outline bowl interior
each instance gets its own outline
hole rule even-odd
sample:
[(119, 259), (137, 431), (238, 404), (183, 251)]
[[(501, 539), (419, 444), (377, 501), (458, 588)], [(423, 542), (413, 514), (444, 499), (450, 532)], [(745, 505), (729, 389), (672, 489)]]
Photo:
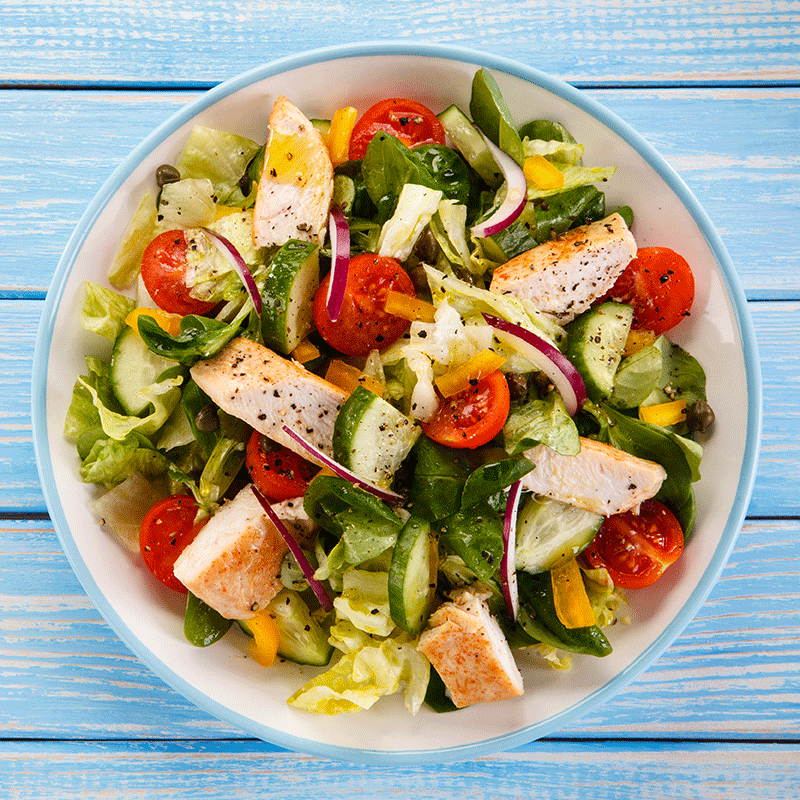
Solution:
[[(288, 748), (335, 758), (378, 763), (396, 763), (468, 758), (513, 746), (554, 731), (623, 687), (649, 664), (689, 622), (724, 565), (745, 512), (752, 483), (759, 420), (758, 367), (744, 300), (722, 245), (691, 194), (658, 155), (620, 120), (563, 83), (502, 59), (440, 48), (394, 52), (382, 46), (310, 54), (266, 67), (219, 86), (161, 126), (118, 168), (85, 214), (56, 273), (43, 316), (34, 375), (34, 426), (42, 483), (57, 532), (77, 574), (94, 603), (130, 648), (166, 682), (208, 711), (255, 736)], [(537, 117), (560, 120), (585, 147), (585, 164), (618, 166), (617, 174), (603, 187), (610, 207), (629, 203), (636, 213), (633, 231), (639, 246), (661, 244), (679, 250), (693, 266), (698, 292), (693, 315), (672, 336), (704, 364), (717, 423), (708, 443), (697, 490), (699, 514), (690, 554), (654, 586), (632, 597), (631, 625), (612, 629), (613, 654), (603, 659), (575, 657), (573, 670), (565, 673), (542, 667), (533, 658), (519, 657), (527, 693), (515, 700), (438, 715), (425, 709), (411, 718), (398, 698), (386, 698), (368, 712), (331, 718), (290, 710), (285, 701), (311, 672), (290, 663), (266, 671), (244, 656), (242, 642), (234, 632), (211, 648), (197, 649), (186, 643), (182, 631), (182, 601), (160, 587), (128, 552), (100, 530), (91, 509), (95, 490), (79, 480), (76, 450), (61, 435), (75, 377), (85, 371), (84, 354), (107, 355), (101, 341), (83, 331), (78, 322), (84, 280), (103, 283), (120, 237), (160, 164), (174, 159), (195, 122), (265, 140), (270, 107), (278, 94), (284, 94), (310, 117), (329, 117), (336, 108), (353, 104), (360, 110), (386, 96), (412, 96), (438, 112), (453, 102), (467, 109), (472, 77), (478, 65), (492, 68), (518, 124)]]

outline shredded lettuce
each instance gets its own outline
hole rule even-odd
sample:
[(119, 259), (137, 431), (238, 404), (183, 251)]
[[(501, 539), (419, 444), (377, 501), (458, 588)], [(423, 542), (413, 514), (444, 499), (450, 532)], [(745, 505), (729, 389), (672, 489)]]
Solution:
[(110, 268), (108, 277), (111, 285), (118, 289), (127, 288), (133, 283), (139, 273), (142, 256), (147, 246), (154, 236), (156, 225), (156, 203), (150, 192), (147, 192), (141, 202), (126, 230)]
[(342, 593), (333, 600), (338, 618), (349, 621), (355, 628), (371, 635), (386, 637), (391, 634), (395, 626), (390, 614), (388, 594), (388, 572), (374, 572), (353, 568), (344, 571)]
[(443, 196), (442, 191), (411, 183), (403, 185), (393, 216), (382, 226), (378, 244), (380, 256), (395, 258), (402, 261), (408, 258), (421, 232), (428, 224), (436, 211)]
[(115, 340), (125, 325), (126, 316), (136, 307), (135, 301), (126, 296), (95, 283), (86, 281), (84, 285), (86, 295), (80, 318), (81, 325), (87, 330), (111, 340)]
[(552, 163), (564, 174), (564, 183), (561, 187), (553, 189), (542, 189), (533, 184), (528, 183), (527, 200), (555, 195), (580, 186), (609, 180), (616, 172), (617, 167), (587, 167), (580, 165), (560, 162), (553, 159)]
[(214, 221), (216, 214), (214, 187), (209, 179), (186, 178), (179, 181), (167, 184), (162, 188), (158, 208), (157, 226), (160, 231), (175, 229), (188, 229), (208, 225)]

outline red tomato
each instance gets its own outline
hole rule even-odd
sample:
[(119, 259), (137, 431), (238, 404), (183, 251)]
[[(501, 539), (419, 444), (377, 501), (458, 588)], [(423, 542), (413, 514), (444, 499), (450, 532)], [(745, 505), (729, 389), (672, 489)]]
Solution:
[(343, 304), (337, 321), (333, 323), (327, 313), (326, 304), (330, 275), (326, 276), (320, 284), (314, 299), (313, 316), (317, 330), (326, 342), (341, 353), (354, 356), (367, 356), (372, 349), (382, 350), (398, 340), (410, 324), (408, 320), (386, 312), (384, 308), (387, 290), (391, 290), (417, 297), (411, 279), (396, 259), (372, 254), (360, 254), (350, 259)]
[(583, 555), (594, 568), (606, 568), (615, 586), (627, 589), (643, 588), (655, 582), (680, 555), (683, 549), (684, 538), (680, 524), (671, 511), (658, 501), (652, 499), (642, 502), (639, 515), (631, 511), (608, 517)]
[(367, 110), (356, 123), (352, 132), (349, 151), (349, 160), (362, 159), (373, 136), (380, 131), (386, 132), (397, 138), (404, 144), (410, 147), (415, 145), (432, 143), (445, 144), (445, 134), (443, 126), (435, 114), (425, 106), (415, 101), (403, 98), (390, 98), (377, 103)]
[(432, 419), (422, 423), (423, 430), (428, 437), (441, 444), (449, 447), (474, 449), (490, 441), (502, 430), (508, 416), (510, 405), (510, 394), (507, 381), (503, 373), (497, 370), (479, 381), (476, 385), (441, 400), (439, 408)]
[(184, 230), (171, 230), (163, 233), (154, 238), (146, 248), (142, 257), (141, 270), (142, 279), (148, 292), (155, 303), (164, 311), (183, 315), (190, 314), (202, 315), (212, 310), (215, 305), (191, 297), (185, 280), (187, 264), (187, 244)]
[(167, 587), (181, 593), (187, 593), (187, 589), (174, 575), (173, 570), (175, 562), (180, 554), (194, 539), (207, 520), (203, 519), (200, 523), (195, 524), (198, 505), (192, 497), (185, 495), (172, 495), (158, 502), (148, 511), (141, 525), (140, 538), (140, 552), (147, 567), (153, 575)]
[(319, 469), (288, 448), (275, 445), (273, 450), (265, 450), (261, 445), (261, 434), (254, 430), (249, 439), (246, 450), (246, 467), (255, 485), (269, 501), (278, 502), (304, 495), (310, 481)]
[(688, 316), (694, 300), (694, 277), (690, 266), (683, 257), (671, 249), (662, 247), (647, 247), (638, 249), (637, 255), (630, 263), (612, 288), (600, 301), (613, 300), (634, 306), (633, 329), (649, 329), (659, 335), (678, 324), (684, 317)]

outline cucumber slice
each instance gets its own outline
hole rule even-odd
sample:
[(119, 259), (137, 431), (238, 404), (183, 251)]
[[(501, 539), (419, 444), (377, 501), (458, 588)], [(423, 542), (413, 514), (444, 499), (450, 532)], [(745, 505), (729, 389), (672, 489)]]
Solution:
[(393, 623), (413, 635), (419, 634), (426, 622), (436, 584), (436, 554), (435, 539), (431, 533), (431, 527), (428, 521), (413, 516), (408, 519), (400, 533), (393, 551), (388, 580), (388, 592), (390, 613)]
[(562, 562), (576, 556), (589, 545), (604, 521), (603, 516), (554, 500), (530, 495), (518, 513), (516, 551), (516, 568), (533, 574), (548, 571)]
[(344, 403), (335, 422), (332, 442), (334, 459), (360, 477), (378, 485), (388, 487), (401, 462), (408, 456), (422, 430), (411, 418), (406, 416), (384, 399), (362, 386), (358, 386)]
[[(329, 663), (334, 647), (328, 643), (328, 632), (320, 625), (311, 613), (308, 606), (300, 595), (294, 590), (284, 588), (270, 601), (267, 608), (274, 617), (279, 630), (280, 638), (277, 655), (285, 659), (301, 664), (324, 666)], [(247, 635), (253, 636), (246, 620), (239, 620), (238, 624)]]
[(566, 355), (580, 373), (584, 381), (588, 397), (595, 402), (601, 402), (611, 396), (614, 385), (614, 378), (620, 363), (633, 318), (633, 307), (628, 305), (612, 302), (606, 302), (584, 313), (567, 325), (568, 342)]
[(270, 264), (262, 297), (262, 334), (265, 344), (287, 356), (312, 329), (312, 315), (314, 295), (319, 285), (319, 266), (318, 247), (311, 243), (291, 239), (275, 253)]
[(150, 404), (149, 400), (141, 396), (140, 392), (158, 381), (159, 377), (167, 370), (177, 366), (177, 362), (152, 353), (137, 332), (126, 324), (115, 341), (112, 351), (109, 378), (115, 395), (128, 416), (138, 416), (145, 412)]
[(502, 173), (490, 151), (480, 134), (464, 113), (456, 105), (452, 105), (437, 115), (448, 137), (472, 168), (490, 187), (495, 188), (499, 186), (503, 178)]

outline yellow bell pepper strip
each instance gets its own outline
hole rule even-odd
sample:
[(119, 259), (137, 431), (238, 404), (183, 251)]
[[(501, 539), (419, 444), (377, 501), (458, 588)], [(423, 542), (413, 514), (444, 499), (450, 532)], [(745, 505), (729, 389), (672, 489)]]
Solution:
[(252, 636), (248, 649), (249, 655), (263, 667), (270, 667), (274, 661), (280, 641), (279, 629), (274, 616), (271, 612), (265, 609), (252, 618), (245, 621)]
[(571, 629), (586, 627), (595, 625), (595, 616), (585, 588), (580, 568), (574, 557), (553, 568), (550, 572), (555, 610), (558, 618), (565, 627)]
[(432, 304), (418, 298), (399, 292), (388, 290), (386, 294), (384, 309), (387, 313), (412, 321), (420, 321), (428, 323), (434, 322), (436, 308)]
[(337, 110), (332, 117), (331, 124), (328, 134), (328, 146), (332, 163), (335, 167), (347, 161), (350, 141), (352, 133), (357, 117), (357, 110), (352, 107), (346, 107)]
[(437, 388), (443, 397), (450, 397), (473, 386), (480, 380), (499, 369), (506, 361), (504, 357), (487, 348), (478, 353), (448, 372), (436, 378), (434, 382)]
[(291, 357), (295, 360), (303, 364), (319, 357), (320, 353), (319, 349), (311, 342), (307, 339), (303, 339), (295, 348), (291, 353)]
[(685, 421), (686, 417), (686, 400), (680, 399), (655, 405), (640, 407), (639, 412), (639, 416), (642, 421), (664, 427), (667, 427)]
[(536, 154), (526, 158), (523, 165), (523, 172), (527, 181), (534, 184), (538, 189), (555, 189), (562, 188), (564, 184), (564, 174), (541, 154)]
[(324, 379), (350, 394), (357, 386), (363, 386), (378, 396), (383, 397), (385, 386), (379, 381), (355, 367), (339, 359), (331, 359)]
[(142, 307), (137, 307), (127, 315), (125, 322), (138, 333), (138, 320), (140, 316), (151, 316), (164, 331), (172, 336), (177, 336), (180, 332), (180, 327), (181, 315), (166, 312), (160, 309), (154, 309)]
[(629, 356), (653, 344), (656, 340), (657, 336), (652, 330), (646, 329), (631, 329), (625, 343), (622, 355), (625, 357)]
[(226, 206), (220, 205), (216, 205), (215, 210), (215, 220), (218, 220), (224, 217), (234, 214), (242, 212), (242, 208), (236, 207)]

